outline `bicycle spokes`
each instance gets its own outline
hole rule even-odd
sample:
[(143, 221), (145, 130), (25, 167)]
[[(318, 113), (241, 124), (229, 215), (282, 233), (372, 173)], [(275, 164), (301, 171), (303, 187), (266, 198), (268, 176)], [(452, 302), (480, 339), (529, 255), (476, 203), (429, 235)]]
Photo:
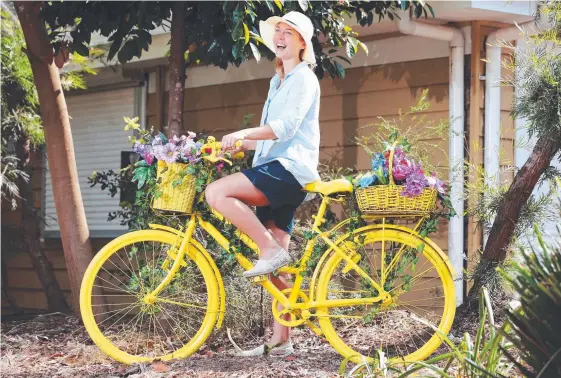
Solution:
[(443, 280), (442, 275), (446, 268), (445, 263), (430, 246), (392, 236), (381, 230), (355, 239), (354, 255), (360, 270), (367, 273), (382, 291), (380, 292), (354, 268), (349, 269), (348, 264), (339, 257), (332, 257), (327, 288), (324, 292), (328, 300), (381, 297), (378, 302), (367, 305), (358, 305), (336, 308), (326, 308), (319, 312), (321, 317), (329, 318), (330, 326), (341, 342), (354, 351), (372, 357), (377, 356), (377, 350), (382, 349), (389, 358), (409, 356), (424, 348), (435, 335), (435, 331), (441, 324), (448, 307), (445, 301), (445, 292), (448, 293), (452, 282)]
[(180, 270), (165, 289), (156, 296), (150, 295), (167, 275), (168, 271), (164, 263), (177, 252), (176, 246), (165, 243), (150, 241), (144, 241), (125, 246), (107, 259), (99, 271), (94, 284), (100, 291), (103, 298), (105, 311), (99, 312), (98, 318), (103, 319), (96, 323), (108, 340), (122, 350), (132, 355), (155, 356), (167, 355), (182, 347), (198, 332), (207, 309), (207, 295), (205, 283), (195, 265), (184, 262)]

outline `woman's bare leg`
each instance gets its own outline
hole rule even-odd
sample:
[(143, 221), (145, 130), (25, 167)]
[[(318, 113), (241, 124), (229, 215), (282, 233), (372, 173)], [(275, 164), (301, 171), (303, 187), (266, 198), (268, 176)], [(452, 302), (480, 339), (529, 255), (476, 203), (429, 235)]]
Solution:
[[(280, 246), (287, 251), (288, 251), (291, 235), (276, 226), (273, 221), (268, 221), (265, 225)], [(290, 336), (290, 328), (281, 324), (274, 320), (273, 329), (273, 333), (268, 343), (269, 346), (273, 346), (288, 340)], [(277, 277), (271, 274), (270, 277), (271, 282), (280, 290), (292, 287), (292, 283), (288, 280), (289, 274), (282, 274)], [(283, 315), (283, 319), (290, 320), (290, 315)], [(277, 306), (277, 310), (282, 310), (283, 306), (279, 303)]]
[(248, 235), (257, 245), (260, 251), (260, 257), (267, 259), (273, 256), (276, 252), (279, 245), (273, 236), (259, 220), (253, 212), (248, 206), (267, 206), (269, 203), (265, 195), (255, 187), (245, 175), (241, 173), (236, 173), (215, 181), (208, 185), (205, 191), (205, 196), (208, 203), (211, 207), (221, 213), (229, 221), (244, 233)]

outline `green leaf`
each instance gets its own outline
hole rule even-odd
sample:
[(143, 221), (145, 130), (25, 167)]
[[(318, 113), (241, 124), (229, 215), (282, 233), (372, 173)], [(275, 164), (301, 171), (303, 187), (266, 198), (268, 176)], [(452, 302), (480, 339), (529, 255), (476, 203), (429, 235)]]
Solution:
[(87, 46), (81, 43), (78, 43), (73, 45), (73, 50), (78, 54), (85, 57), (89, 56), (89, 50)]
[(233, 20), (234, 24), (238, 24), (243, 21), (244, 16), (245, 12), (242, 10), (235, 10), (233, 13)]
[(334, 48), (328, 50), (328, 54), (332, 54), (338, 51), (337, 49), (332, 49)]
[(257, 62), (259, 62), (261, 58), (261, 55), (257, 47), (252, 43), (250, 43), (250, 46), (253, 54)]
[(369, 53), (369, 51), (367, 47), (364, 43), (359, 41), (358, 44), (359, 48), (360, 46), (364, 52), (368, 55)]
[(346, 57), (339, 55), (336, 57), (344, 61), (350, 65), (352, 64), (350, 60)]
[(244, 44), (243, 46), (243, 41), (238, 41), (237, 43), (233, 45), (232, 50), (232, 54), (234, 58), (234, 59), (238, 59), (240, 57), (243, 50)]
[(344, 67), (338, 62), (336, 60), (334, 63), (338, 76), (344, 79), (346, 75)]
[(415, 7), (414, 12), (414, 14), (416, 18), (418, 18), (422, 15), (423, 7), (421, 4), (419, 4)]
[(433, 9), (431, 5), (427, 4), (426, 5), (426, 6), (429, 10), (433, 18), (435, 17), (434, 9)]
[(244, 38), (244, 45), (247, 45), (249, 41), (250, 37), (249, 32), (249, 30), (246, 24), (244, 23), (243, 22)]
[(308, 9), (309, 5), (309, 4), (308, 0), (298, 0), (298, 2), (301, 8), (304, 12)]
[(135, 40), (128, 40), (118, 53), (118, 59), (121, 64), (124, 64), (132, 59), (135, 54), (137, 49), (138, 49), (138, 46)]
[(232, 32), (232, 39), (233, 41), (237, 41), (242, 37), (243, 31), (243, 26), (244, 24), (240, 22), (234, 28)]
[(283, 9), (283, 5), (284, 1), (278, 0), (274, 0), (275, 3), (281, 12)]
[(349, 36), (346, 46), (346, 51), (349, 58), (353, 58), (357, 52), (358, 50), (358, 42), (359, 42), (356, 38), (350, 37)]

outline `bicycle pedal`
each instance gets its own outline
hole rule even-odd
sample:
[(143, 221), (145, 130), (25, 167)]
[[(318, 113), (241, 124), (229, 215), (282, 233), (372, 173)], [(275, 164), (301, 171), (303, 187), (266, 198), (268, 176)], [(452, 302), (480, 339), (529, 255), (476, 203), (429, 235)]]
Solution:
[(269, 280), (267, 275), (260, 275), (258, 276), (250, 277), (251, 282), (256, 284), (262, 282)]

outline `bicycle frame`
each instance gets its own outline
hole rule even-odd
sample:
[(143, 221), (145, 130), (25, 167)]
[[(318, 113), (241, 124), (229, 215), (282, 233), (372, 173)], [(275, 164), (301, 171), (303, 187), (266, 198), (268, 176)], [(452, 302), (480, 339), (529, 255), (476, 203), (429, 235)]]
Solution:
[[(313, 222), (312, 229), (315, 236), (308, 241), (298, 267), (291, 266), (279, 269), (280, 273), (295, 274), (295, 281), (288, 297), (282, 292), (268, 279), (254, 279), (254, 282), (264, 287), (286, 310), (299, 309), (307, 309), (321, 307), (341, 307), (357, 305), (367, 305), (376, 303), (385, 299), (387, 295), (381, 286), (376, 282), (353, 260), (353, 256), (348, 254), (327, 236), (333, 232), (349, 223), (350, 219), (344, 220), (325, 232), (320, 229), (321, 225), (327, 221), (324, 217), (330, 202), (340, 202), (327, 196), (322, 196), (322, 201)], [(354, 270), (371, 284), (379, 292), (378, 296), (369, 298), (360, 298), (314, 301), (312, 291), (308, 302), (297, 303), (304, 277), (300, 274), (305, 268), (312, 255), (313, 249), (319, 239), (323, 240), (330, 248), (333, 253), (340, 255), (350, 269)], [(231, 243), (220, 231), (209, 222), (203, 219), (200, 214), (194, 213), (186, 224), (186, 231), (182, 232), (163, 226), (153, 225), (154, 228), (166, 229), (174, 232), (181, 236), (182, 240), (176, 258), (166, 277), (154, 291), (146, 297), (155, 298), (169, 283), (180, 268), (185, 254), (190, 254), (187, 247), (198, 224), (203, 229), (223, 248), (228, 251)], [(259, 251), (258, 247), (249, 237), (237, 229), (236, 234), (242, 242), (248, 246), (258, 255)], [(234, 255), (238, 263), (246, 270), (252, 269), (254, 265), (251, 261), (240, 253), (235, 252)], [(317, 278), (321, 265), (327, 254), (325, 254), (314, 272), (310, 289), (313, 290), (314, 283)], [(212, 210), (213, 216), (220, 220), (225, 220), (219, 212)]]

